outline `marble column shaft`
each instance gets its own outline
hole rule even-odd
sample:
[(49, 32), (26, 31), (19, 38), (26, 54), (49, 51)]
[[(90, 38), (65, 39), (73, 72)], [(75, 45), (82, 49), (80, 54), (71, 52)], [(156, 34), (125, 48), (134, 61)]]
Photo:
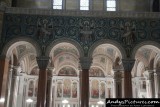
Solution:
[(54, 68), (53, 67), (49, 67), (48, 70), (48, 74), (47, 87), (47, 100), (46, 98), (47, 102), (47, 107), (52, 107), (52, 93), (53, 89), (52, 91), (53, 83), (53, 72)]
[(43, 56), (41, 57), (37, 57), (37, 61), (39, 68), (39, 72), (38, 87), (37, 102), (37, 103), (36, 107), (46, 107), (46, 98), (47, 84), (47, 73), (46, 69), (49, 61), (49, 57), (45, 57)]
[[(122, 73), (118, 70), (112, 70), (114, 71), (114, 75), (113, 82), (114, 86), (113, 89), (114, 87), (113, 92), (113, 97), (116, 98), (122, 98)], [(118, 89), (119, 86), (120, 89)]]
[(144, 72), (144, 76), (146, 77), (146, 81), (147, 87), (146, 86), (147, 90), (147, 98), (154, 98), (155, 97), (154, 94), (155, 96), (154, 91), (154, 71), (152, 70), (148, 70)]
[(134, 65), (135, 61), (136, 60), (128, 59), (122, 59), (122, 61), (124, 69), (124, 90), (125, 94), (124, 92), (125, 96), (123, 97), (128, 98), (132, 98), (132, 80), (131, 71)]
[(157, 72), (154, 72), (154, 79), (155, 93), (155, 98), (160, 98), (160, 93), (159, 95), (160, 91), (160, 75), (159, 71), (155, 71)]
[(89, 107), (89, 71), (91, 63), (91, 59), (86, 58), (82, 58), (81, 60), (80, 58), (80, 62), (82, 69), (82, 71), (80, 71), (80, 85), (81, 89), (80, 87), (81, 91), (81, 95), (80, 93), (81, 96), (80, 99), (81, 97), (81, 104), (80, 102), (81, 106), (79, 107)]
[(18, 93), (19, 81), (19, 77), (21, 70), (20, 66), (14, 66), (13, 69), (12, 81), (11, 85), (10, 98), (9, 107), (17, 107), (17, 97)]

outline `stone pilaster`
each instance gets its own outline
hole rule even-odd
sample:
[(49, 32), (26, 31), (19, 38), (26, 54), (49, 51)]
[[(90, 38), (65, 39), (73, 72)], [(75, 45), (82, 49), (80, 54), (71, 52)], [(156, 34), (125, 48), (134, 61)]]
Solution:
[(113, 69), (114, 74), (113, 83), (113, 98), (122, 98), (122, 74), (120, 70), (115, 70)]
[(144, 84), (141, 82), (145, 80), (144, 79), (143, 77), (135, 77), (133, 78), (132, 79), (132, 84), (134, 81), (134, 83), (133, 87), (134, 85), (133, 90), (134, 88), (133, 92), (134, 96), (133, 94), (133, 98), (139, 98), (139, 94), (142, 89), (142, 87), (140, 87)]
[(24, 98), (23, 94), (24, 92), (25, 82), (24, 78), (25, 80), (25, 74), (26, 76), (25, 72), (21, 72), (19, 75), (19, 87), (18, 85), (19, 89), (17, 99), (18, 103), (17, 101), (17, 107), (23, 107), (23, 102)]
[[(6, 101), (5, 97), (6, 99), (6, 92), (7, 88), (6, 90), (7, 86), (7, 83), (8, 79), (7, 81), (8, 77), (8, 73), (9, 65), (9, 60), (10, 59), (6, 58), (6, 56), (0, 56), (0, 98), (4, 98), (5, 100)], [(5, 102), (1, 102), (3, 103), (0, 103), (0, 107), (4, 107)]]
[(155, 96), (154, 91), (154, 71), (152, 70), (148, 70), (144, 72), (144, 75), (146, 79), (146, 84), (147, 88), (146, 86), (147, 90), (147, 98), (154, 98), (155, 97), (154, 94)]
[(10, 98), (10, 100), (9, 107), (17, 107), (17, 100), (18, 92), (19, 82), (20, 80), (19, 79), (21, 70), (22, 70), (20, 66), (14, 66), (13, 69), (12, 81), (11, 86), (10, 95), (11, 93)]
[(155, 93), (155, 98), (160, 98), (160, 75), (159, 70), (156, 70), (154, 73), (154, 79)]
[(53, 103), (52, 105), (52, 94), (53, 80), (53, 73), (54, 67), (48, 67), (48, 74), (47, 78), (48, 76), (47, 85), (47, 106), (45, 107), (52, 107)]
[(5, 107), (9, 107), (9, 102), (11, 94), (11, 84), (12, 86), (11, 82), (12, 84), (12, 79), (13, 69), (13, 65), (10, 65), (9, 69), (8, 78), (7, 91), (6, 95), (7, 97), (6, 98)]

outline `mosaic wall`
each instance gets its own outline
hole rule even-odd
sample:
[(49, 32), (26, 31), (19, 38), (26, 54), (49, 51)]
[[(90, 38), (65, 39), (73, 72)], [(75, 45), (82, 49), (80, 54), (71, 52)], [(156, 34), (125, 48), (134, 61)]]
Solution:
[(94, 43), (99, 40), (106, 39), (110, 39), (119, 42), (126, 50), (126, 52), (128, 56), (129, 57), (131, 50), (138, 43), (148, 40), (153, 40), (159, 42), (160, 40), (160, 20), (158, 19), (152, 19), (120, 18), (110, 18), (88, 17), (84, 17), (58, 16), (49, 16), (27, 15), (9, 14), (5, 14), (2, 37), (2, 43), (4, 43), (13, 38), (19, 36), (25, 36), (30, 37), (34, 39), (39, 42), (42, 46), (48, 44), (54, 40), (64, 37), (72, 39), (78, 42), (83, 48), (86, 56), (87, 56), (88, 51), (91, 46)]

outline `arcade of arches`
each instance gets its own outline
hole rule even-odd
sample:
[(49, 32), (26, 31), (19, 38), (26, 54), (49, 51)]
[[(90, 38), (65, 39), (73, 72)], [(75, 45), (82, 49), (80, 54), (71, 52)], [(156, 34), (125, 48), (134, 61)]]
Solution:
[[(60, 0), (0, 0), (0, 107), (105, 107), (105, 98), (160, 98), (160, 13), (156, 13), (160, 11), (160, 0), (88, 0), (88, 11), (80, 10), (80, 0), (62, 0), (61, 5), (63, 8), (59, 10), (53, 8), (53, 1), (60, 1)], [(115, 2), (113, 6), (115, 11), (114, 12), (106, 11), (107, 1), (109, 5)]]
[[(8, 45), (4, 51), (6, 54), (6, 58), (1, 56), (1, 70), (4, 70), (5, 75), (3, 79), (2, 87), (2, 91), (6, 92), (5, 99), (5, 107), (36, 107), (36, 103), (39, 101), (42, 102), (46, 102), (47, 107), (80, 107), (80, 101), (82, 106), (83, 107), (88, 107), (86, 104), (87, 102), (90, 107), (104, 107), (105, 98), (159, 98), (160, 96), (159, 82), (160, 56), (160, 49), (155, 46), (151, 43), (151, 45), (147, 44), (141, 45), (136, 47), (133, 53), (133, 58), (135, 59), (130, 60), (124, 59), (125, 57), (123, 50), (118, 45), (111, 42), (107, 43), (98, 43), (94, 45), (90, 51), (90, 57), (83, 57), (83, 52), (79, 46), (75, 43), (68, 41), (61, 42), (48, 46), (48, 50), (46, 54), (47, 57), (43, 57), (39, 56), (39, 49), (34, 43), (34, 41), (25, 41), (25, 39), (16, 41)], [(7, 89), (4, 85), (7, 80)], [(25, 101), (30, 101), (32, 102), (28, 103)]]

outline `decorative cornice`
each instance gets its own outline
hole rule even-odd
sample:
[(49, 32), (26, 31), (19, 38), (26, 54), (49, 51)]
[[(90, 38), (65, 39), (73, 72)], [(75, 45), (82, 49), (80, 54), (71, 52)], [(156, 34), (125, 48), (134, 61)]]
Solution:
[(38, 15), (48, 15), (65, 16), (76, 16), (93, 17), (114, 17), (131, 18), (160, 18), (160, 16), (159, 12), (129, 12), (131, 11), (123, 12), (114, 12), (98, 11), (90, 11), (74, 10), (60, 10), (44, 9), (37, 9), (23, 8), (7, 7), (5, 9), (5, 13), (19, 14), (23, 14)]

